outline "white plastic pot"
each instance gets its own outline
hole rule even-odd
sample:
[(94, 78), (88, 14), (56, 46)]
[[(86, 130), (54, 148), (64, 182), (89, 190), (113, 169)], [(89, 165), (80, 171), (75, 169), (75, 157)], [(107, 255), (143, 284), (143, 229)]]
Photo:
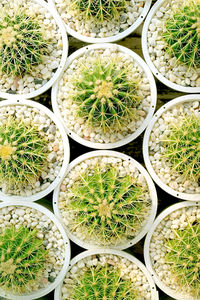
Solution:
[(52, 88), (52, 104), (53, 110), (57, 116), (61, 119), (66, 129), (68, 135), (72, 138), (77, 142), (81, 144), (90, 148), (99, 149), (111, 149), (115, 148), (120, 147), (130, 142), (138, 137), (144, 130), (147, 126), (151, 119), (155, 110), (157, 98), (157, 91), (155, 81), (153, 76), (150, 70), (142, 58), (138, 55), (132, 51), (125, 47), (115, 44), (94, 44), (82, 48), (78, 50), (68, 57), (65, 70), (67, 69), (74, 60), (82, 56), (84, 53), (93, 49), (103, 49), (115, 47), (121, 52), (126, 54), (133, 58), (141, 67), (144, 71), (149, 81), (150, 88), (151, 92), (151, 104), (147, 115), (144, 121), (140, 127), (134, 132), (123, 139), (119, 141), (112, 143), (99, 143), (93, 142), (86, 140), (70, 129), (66, 127), (63, 119), (61, 115), (61, 112), (58, 106), (57, 100), (57, 96), (59, 88), (59, 80), (54, 84)]
[(163, 183), (154, 170), (149, 158), (149, 146), (148, 146), (151, 133), (152, 130), (155, 124), (161, 115), (168, 110), (170, 110), (172, 107), (185, 102), (188, 102), (196, 100), (200, 101), (200, 95), (196, 94), (192, 95), (187, 95), (176, 98), (175, 99), (170, 101), (166, 104), (164, 105), (156, 112), (148, 126), (145, 132), (143, 142), (143, 155), (145, 164), (148, 171), (155, 182), (165, 191), (175, 197), (186, 200), (195, 201), (200, 201), (200, 194), (190, 194), (177, 191), (173, 189), (164, 183)]
[[(74, 30), (68, 25), (65, 22), (65, 26), (66, 30), (68, 33), (69, 34), (77, 39), (87, 43), (100, 43), (115, 42), (120, 40), (131, 34), (131, 33), (137, 29), (144, 20), (150, 8), (152, 1), (153, 0), (146, 0), (145, 3), (144, 7), (142, 11), (142, 12), (137, 19), (132, 25), (122, 32), (117, 34), (113, 36), (102, 38), (97, 38), (89, 37), (85, 36)], [(57, 13), (59, 16), (59, 14), (57, 11), (55, 3), (55, 0), (48, 0), (49, 5), (53, 7)]]
[(49, 5), (43, 0), (31, 0), (39, 4), (43, 7), (48, 10), (48, 11), (53, 17), (61, 33), (62, 37), (62, 42), (63, 46), (62, 55), (59, 66), (58, 67), (52, 78), (44, 85), (38, 89), (32, 92), (24, 94), (12, 94), (0, 91), (0, 98), (7, 99), (16, 99), (20, 98), (27, 99), (35, 97), (43, 93), (49, 89), (55, 82), (60, 76), (63, 69), (64, 69), (68, 54), (68, 39), (67, 37), (65, 28), (61, 19)]
[(68, 137), (67, 136), (62, 124), (61, 123), (52, 111), (51, 111), (46, 107), (34, 101), (29, 100), (25, 100), (20, 98), (21, 99), (15, 100), (10, 100), (0, 101), (0, 108), (4, 106), (20, 105), (30, 107), (36, 108), (45, 113), (54, 123), (59, 130), (62, 138), (64, 149), (64, 157), (62, 166), (58, 175), (54, 181), (45, 189), (39, 192), (28, 197), (29, 196), (8, 195), (0, 191), (0, 201), (6, 201), (11, 200), (13, 201), (18, 200), (35, 201), (44, 197), (52, 191), (54, 190), (57, 185), (61, 182), (64, 175), (68, 166), (69, 160), (69, 154), (70, 154)]
[[(89, 152), (80, 156), (71, 162), (68, 168), (68, 173), (77, 165), (86, 160), (94, 157), (105, 156), (116, 157), (127, 161), (133, 163), (133, 164), (145, 178), (149, 189), (150, 197), (152, 201), (152, 206), (151, 211), (147, 219), (148, 219), (145, 225), (141, 230), (137, 236), (133, 239), (122, 244), (115, 245), (115, 246), (111, 245), (110, 248), (122, 250), (130, 247), (135, 244), (144, 237), (153, 223), (156, 215), (157, 209), (157, 195), (155, 187), (153, 182), (149, 175), (142, 165), (129, 156), (119, 152), (113, 151), (109, 151), (102, 150), (96, 151)], [(101, 247), (102, 248), (107, 248), (108, 246), (96, 245), (80, 239), (71, 232), (69, 230), (63, 222), (59, 207), (59, 196), (61, 184), (54, 190), (53, 197), (53, 209), (55, 214), (61, 222), (67, 233), (67, 234), (72, 241), (77, 244), (83, 248), (88, 249), (92, 249)]]
[(64, 242), (65, 248), (65, 258), (63, 266), (54, 282), (50, 283), (47, 287), (31, 293), (23, 295), (19, 295), (7, 293), (0, 288), (0, 293), (1, 297), (4, 297), (9, 299), (20, 300), (28, 300), (37, 299), (47, 294), (57, 287), (61, 282), (64, 278), (67, 269), (69, 265), (70, 259), (71, 250), (70, 249), (70, 243), (65, 231), (60, 223), (53, 213), (52, 213), (47, 209), (40, 205), (35, 203), (27, 203), (27, 201), (20, 201), (16, 204), (13, 204), (13, 201), (9, 201), (6, 203), (0, 203), (0, 209), (3, 208), (11, 206), (21, 207), (20, 206), (32, 208), (42, 213), (51, 219), (60, 232), (62, 236)]
[(149, 252), (150, 250), (150, 246), (152, 235), (153, 235), (156, 228), (161, 223), (163, 219), (175, 211), (185, 207), (200, 206), (200, 202), (190, 202), (184, 201), (186, 202), (181, 202), (171, 206), (164, 210), (156, 219), (149, 231), (146, 237), (144, 247), (144, 254), (145, 264), (147, 268), (154, 280), (157, 286), (168, 295), (174, 299), (181, 300), (194, 300), (194, 298), (192, 298), (184, 293), (184, 290), (182, 294), (178, 293), (177, 293), (162, 282), (158, 276), (153, 268)]
[[(145, 276), (148, 280), (151, 290), (151, 300), (157, 300), (159, 299), (157, 290), (153, 280), (150, 274), (144, 265), (138, 259), (131, 255), (123, 251), (108, 249), (94, 249), (96, 250), (91, 250), (85, 251), (73, 258), (70, 262), (69, 267), (67, 271), (68, 271), (79, 261), (80, 261), (85, 258), (93, 255), (104, 254), (111, 254), (119, 256), (128, 260), (137, 266), (143, 272)], [(55, 289), (54, 300), (62, 300), (61, 290), (62, 288), (62, 284), (64, 283), (62, 283)]]
[(153, 63), (150, 57), (147, 43), (148, 33), (149, 26), (152, 19), (156, 14), (158, 10), (163, 4), (167, 0), (157, 0), (153, 7), (151, 9), (146, 19), (143, 27), (142, 36), (142, 48), (143, 54), (147, 64), (150, 68), (153, 73), (158, 79), (160, 81), (167, 86), (173, 89), (181, 92), (190, 93), (200, 93), (200, 87), (188, 87), (177, 84), (172, 82), (162, 75), (161, 73), (156, 67)]

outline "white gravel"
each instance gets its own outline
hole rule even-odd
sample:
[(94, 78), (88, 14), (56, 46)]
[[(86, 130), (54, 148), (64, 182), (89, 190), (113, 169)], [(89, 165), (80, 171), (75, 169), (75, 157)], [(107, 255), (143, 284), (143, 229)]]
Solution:
[(163, 219), (156, 228), (152, 236), (150, 243), (150, 257), (153, 269), (156, 273), (161, 281), (168, 287), (180, 295), (184, 293), (187, 295), (188, 293), (188, 299), (192, 299), (190, 293), (190, 287), (185, 286), (183, 292), (182, 287), (179, 286), (177, 281), (174, 280), (174, 276), (171, 273), (170, 269), (170, 265), (166, 262), (165, 257), (167, 250), (164, 246), (166, 239), (170, 239), (175, 238), (174, 231), (172, 230), (183, 230), (187, 227), (189, 222), (192, 223), (196, 220), (200, 220), (200, 206), (190, 206), (192, 207), (187, 207), (176, 210)]
[[(35, 67), (34, 71), (30, 74), (26, 74), (22, 77), (18, 76), (9, 76), (5, 74), (0, 71), (0, 91), (9, 93), (14, 94), (25, 94), (33, 92), (37, 90), (46, 84), (53, 76), (60, 63), (62, 52), (63, 45), (62, 44), (62, 38), (61, 33), (53, 17), (49, 11), (41, 5), (31, 0), (24, 1), (22, 0), (2, 0), (0, 4), (0, 12), (4, 10), (15, 13), (13, 8), (15, 8), (19, 6), (25, 9), (28, 15), (36, 19), (40, 26), (43, 34), (43, 38), (50, 43), (49, 48), (49, 55), (43, 56), (43, 63)], [(1, 12), (0, 14), (0, 22), (2, 17)]]
[(149, 158), (153, 168), (156, 173), (163, 183), (164, 183), (174, 190), (178, 192), (193, 194), (200, 194), (200, 188), (198, 180), (190, 180), (186, 179), (177, 172), (170, 169), (171, 165), (165, 161), (161, 156), (163, 149), (160, 145), (161, 141), (167, 133), (169, 129), (171, 124), (178, 124), (181, 119), (181, 116), (186, 115), (194, 114), (200, 117), (200, 101), (193, 100), (195, 101), (185, 102), (172, 107), (164, 112), (155, 123), (150, 135), (149, 142)]
[(173, 5), (177, 5), (177, 0), (172, 0), (170, 1), (166, 0), (158, 9), (153, 17), (151, 21), (148, 29), (147, 42), (149, 54), (152, 61), (154, 65), (157, 69), (164, 77), (172, 82), (181, 86), (190, 87), (200, 87), (200, 68), (189, 68), (181, 63), (177, 65), (177, 59), (171, 56), (166, 52), (165, 47), (165, 43), (163, 39), (162, 35), (164, 31), (164, 26), (165, 20), (169, 18), (171, 15), (172, 10), (171, 9)]
[[(66, 70), (61, 80), (60, 79), (57, 95), (57, 105), (66, 127), (85, 140), (98, 143), (113, 143), (129, 136), (137, 130), (143, 123), (146, 118), (150, 108), (151, 100), (151, 96), (149, 80), (145, 72), (142, 68), (133, 58), (126, 54), (119, 51), (117, 47), (113, 46), (112, 48), (93, 50), (88, 50), (85, 54), (80, 57), (75, 59)], [(141, 102), (137, 109), (136, 119), (127, 120), (128, 125), (121, 128), (117, 126), (113, 126), (109, 131), (105, 133), (102, 128), (98, 127), (90, 126), (85, 122), (84, 118), (77, 117), (78, 106), (73, 99), (76, 89), (73, 83), (74, 79), (80, 78), (81, 71), (85, 65), (92, 66), (95, 59), (100, 53), (101, 57), (101, 60), (107, 63), (111, 57), (116, 60), (119, 68), (129, 67), (130, 73), (130, 79), (134, 80), (135, 79), (139, 80), (139, 90), (138, 92), (142, 98)]]
[(82, 15), (80, 14), (78, 10), (74, 9), (72, 6), (73, 1), (67, 0), (55, 0), (55, 4), (58, 11), (61, 17), (66, 24), (73, 30), (84, 36), (88, 37), (97, 38), (103, 38), (108, 37), (119, 34), (130, 27), (139, 17), (143, 11), (144, 6), (146, 1), (138, 0), (127, 0), (127, 8), (119, 12), (119, 17), (114, 21), (112, 17), (108, 20), (103, 21), (103, 23), (97, 22), (92, 19), (84, 20)]
[[(49, 284), (55, 280), (63, 266), (65, 258), (65, 250), (64, 241), (62, 236), (59, 230), (52, 220), (43, 213), (35, 209), (27, 207), (21, 206), (8, 206), (0, 209), (0, 233), (6, 228), (10, 226), (15, 226), (16, 228), (25, 227), (32, 229), (37, 229), (38, 231), (37, 237), (42, 240), (45, 248), (48, 252), (47, 262), (43, 271), (42, 277), (34, 286), (34, 291), (39, 289), (46, 288)], [(30, 294), (30, 289), (26, 291)]]
[(5, 182), (0, 183), (0, 190), (4, 193), (10, 195), (30, 196), (34, 194), (44, 190), (55, 180), (59, 173), (62, 166), (63, 161), (64, 157), (64, 147), (60, 132), (53, 121), (42, 111), (37, 108), (30, 107), (25, 105), (11, 105), (9, 106), (2, 106), (0, 109), (0, 125), (4, 124), (6, 119), (10, 116), (14, 117), (16, 119), (16, 123), (20, 122), (22, 119), (25, 124), (34, 126), (39, 132), (42, 137), (47, 140), (48, 144), (48, 150), (49, 154), (47, 160), (47, 164), (44, 169), (40, 177), (35, 183), (35, 187), (31, 185), (27, 185), (24, 189), (8, 189), (7, 183)]
[(97, 166), (103, 170), (106, 170), (109, 166), (117, 168), (119, 171), (118, 177), (124, 177), (128, 175), (133, 177), (144, 189), (143, 199), (146, 204), (146, 208), (147, 210), (143, 217), (139, 219), (138, 228), (135, 228), (128, 234), (136, 236), (142, 231), (148, 220), (152, 207), (150, 194), (146, 180), (143, 174), (141, 174), (134, 164), (126, 160), (121, 159), (113, 156), (100, 156), (96, 157), (90, 158), (80, 163), (70, 170), (64, 179), (61, 185), (60, 190), (58, 197), (58, 206), (60, 215), (64, 224), (69, 231), (72, 235), (80, 240), (85, 242), (89, 245), (100, 245), (100, 242), (103, 246), (110, 245), (114, 246), (123, 245), (129, 242), (129, 241), (125, 235), (123, 239), (115, 238), (110, 238), (106, 241), (102, 240), (102, 236), (98, 238), (97, 233), (91, 234), (88, 239), (88, 233), (85, 228), (85, 225), (81, 226), (77, 226), (76, 219), (76, 212), (71, 210), (66, 210), (66, 205), (70, 200), (70, 189), (74, 186), (75, 182), (80, 180), (81, 175), (87, 170), (92, 174), (94, 170)]
[(107, 263), (114, 267), (112, 268), (120, 270), (121, 275), (123, 279), (127, 279), (131, 280), (133, 284), (136, 288), (138, 295), (137, 299), (139, 300), (148, 299), (152, 299), (151, 294), (150, 285), (146, 276), (140, 268), (135, 264), (129, 260), (120, 256), (111, 254), (100, 254), (96, 255), (89, 256), (79, 261), (73, 265), (66, 275), (61, 289), (62, 293), (61, 298), (63, 300), (69, 300), (67, 299), (73, 300), (73, 288), (78, 284), (80, 276), (90, 268), (94, 265), (94, 267), (99, 265), (103, 266)]

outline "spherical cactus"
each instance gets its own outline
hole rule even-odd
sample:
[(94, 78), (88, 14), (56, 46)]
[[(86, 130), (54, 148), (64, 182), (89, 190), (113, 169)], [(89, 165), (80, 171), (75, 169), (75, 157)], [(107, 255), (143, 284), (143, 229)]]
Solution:
[(2, 16), (2, 20), (0, 26), (0, 71), (8, 75), (21, 76), (26, 73), (30, 73), (34, 70), (35, 66), (39, 65), (43, 60), (43, 55), (48, 54), (48, 43), (44, 40), (43, 35), (42, 29), (38, 22), (32, 17), (28, 16), (25, 10), (19, 9), (11, 16), (8, 11)]
[(138, 80), (130, 79), (128, 67), (119, 69), (117, 66), (117, 61), (113, 60), (106, 62), (100, 58), (100, 56), (95, 59), (93, 66), (85, 66), (81, 74), (81, 78), (75, 81), (74, 86), (75, 84), (76, 92), (73, 99), (76, 104), (78, 104), (78, 115), (84, 118), (86, 122), (89, 126), (100, 127), (104, 132), (112, 130), (117, 127), (120, 128), (127, 125), (130, 120), (137, 120), (137, 108), (141, 102), (142, 98), (138, 91)]
[(166, 48), (170, 55), (176, 57), (177, 61), (186, 65), (189, 67), (200, 67), (200, 0), (187, 0), (185, 1), (180, 1), (178, 7), (172, 8), (172, 16), (166, 20), (164, 26), (165, 30), (163, 34), (163, 37), (166, 43)]
[(87, 170), (80, 174), (79, 178), (74, 183), (70, 189), (69, 194), (69, 198), (66, 204), (66, 210), (73, 212), (74, 216), (70, 222), (69, 227), (72, 232), (79, 228), (85, 235), (88, 240), (92, 240), (99, 244), (105, 245), (116, 244), (120, 242), (129, 240), (134, 238), (143, 225), (142, 224), (148, 215), (151, 204), (147, 196), (148, 192), (147, 188), (138, 183), (136, 179), (129, 175), (121, 177), (118, 170), (114, 166), (108, 165), (102, 170), (98, 165), (95, 165), (93, 171)]
[(167, 262), (174, 277), (174, 281), (178, 283), (182, 287), (181, 290), (184, 291), (184, 288), (189, 288), (195, 300), (200, 298), (200, 222), (197, 223), (189, 223), (187, 227), (182, 230), (174, 230), (174, 238), (167, 240), (165, 246), (168, 252), (165, 258)]
[(29, 228), (21, 227), (17, 229), (15, 226), (11, 226), (0, 233), (0, 287), (8, 292), (14, 293), (21, 294), (27, 291), (34, 289), (34, 285), (40, 280), (42, 272), (44, 271), (44, 267), (47, 255), (47, 251), (45, 249), (43, 245), (43, 241), (37, 238), (37, 230), (30, 230)]
[(39, 179), (42, 171), (46, 169), (47, 156), (48, 152), (47, 151), (48, 142), (44, 138), (40, 136), (38, 129), (31, 125), (27, 125), (21, 120), (18, 124), (12, 116), (6, 120), (0, 125), (0, 185), (4, 184), (10, 189), (16, 188), (18, 189), (27, 187), (28, 184), (34, 186), (35, 182)]
[(186, 179), (199, 180), (200, 176), (200, 117), (193, 114), (185, 116), (175, 124), (171, 124), (169, 129), (169, 133), (161, 140), (163, 149), (162, 154), (162, 158), (166, 160), (170, 167), (172, 171), (176, 171)]
[(97, 299), (108, 300), (115, 299), (122, 300), (126, 299), (127, 300), (131, 300), (136, 299), (136, 289), (131, 279), (123, 278), (120, 273), (120, 269), (116, 269), (110, 264), (107, 263), (103, 266), (99, 265), (90, 267), (79, 277), (77, 281), (77, 285), (73, 286), (72, 296), (74, 300), (86, 299), (88, 300)]
[(74, 0), (72, 3), (75, 9), (76, 7), (84, 17), (85, 19), (92, 18), (96, 21), (98, 22), (102, 22), (105, 20), (115, 19), (119, 17), (119, 12), (124, 10), (127, 6), (127, 1), (123, 0)]

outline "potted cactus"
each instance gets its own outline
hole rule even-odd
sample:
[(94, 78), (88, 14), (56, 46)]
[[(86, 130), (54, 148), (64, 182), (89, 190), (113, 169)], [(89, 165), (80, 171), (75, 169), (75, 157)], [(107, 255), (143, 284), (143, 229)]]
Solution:
[(74, 160), (69, 166), (67, 174), (59, 187), (54, 190), (53, 200), (54, 206), (54, 212), (63, 224), (71, 240), (84, 248), (89, 249), (96, 247), (109, 247), (119, 249), (125, 249), (138, 242), (144, 236), (151, 225), (155, 217), (157, 206), (157, 197), (154, 185), (146, 170), (138, 163), (127, 155), (113, 151), (94, 151), (83, 155)]
[(0, 203), (0, 292), (0, 296), (10, 299), (23, 299), (25, 300), (36, 299), (48, 293), (56, 287), (61, 282), (64, 277), (65, 271), (69, 264), (70, 254), (69, 241), (62, 226), (51, 212), (47, 209), (37, 204), (24, 201), (19, 201), (15, 206), (10, 200), (9, 203)]
[(68, 139), (62, 125), (52, 112), (42, 105), (33, 101), (21, 99), (22, 100), (6, 100), (0, 102), (0, 199), (6, 201), (9, 199), (18, 200), (23, 198), (30, 201), (34, 201), (43, 197), (52, 191), (61, 181), (69, 160), (69, 148)]
[(97, 249), (83, 252), (72, 259), (70, 263), (70, 266), (62, 283), (55, 289), (55, 300), (80, 299), (120, 299), (118, 300), (147, 299), (158, 300), (158, 294), (151, 276), (148, 272), (143, 264), (133, 256), (122, 251), (106, 249), (104, 250)]
[(166, 85), (176, 90), (188, 93), (196, 93), (200, 92), (200, 28), (199, 22), (200, 8), (200, 4), (199, 0), (174, 0), (170, 1), (164, 0), (158, 0), (152, 8), (144, 24), (142, 36), (142, 44), (144, 57), (156, 77)]
[(200, 187), (199, 185), (200, 179), (200, 114), (199, 110), (200, 104), (200, 95), (187, 95), (185, 96), (179, 97), (171, 101), (159, 109), (154, 116), (145, 133), (143, 145), (143, 153), (146, 166), (152, 177), (161, 188), (176, 197), (187, 200), (200, 201)]
[(92, 43), (114, 42), (115, 41), (120, 40), (134, 31), (143, 21), (150, 7), (152, 0), (144, 0), (140, 1), (136, 0), (131, 1), (119, 0), (106, 1), (84, 0), (85, 1), (75, 0), (71, 1), (67, 0), (48, 0), (49, 4), (58, 12), (65, 24), (68, 33), (76, 38), (85, 42)]
[(17, 98), (19, 94), (24, 96), (24, 98), (32, 98), (42, 93), (51, 87), (59, 76), (65, 63), (67, 57), (68, 45), (67, 37), (62, 22), (58, 16), (56, 17), (45, 1), (41, 0), (16, 1), (12, 0), (7, 2), (1, 2), (0, 7), (0, 16), (1, 20), (0, 29), (0, 97), (5, 98)]
[(129, 142), (134, 139), (144, 130), (153, 114), (156, 103), (156, 87), (154, 79), (150, 71), (144, 62), (139, 56), (128, 49), (119, 45), (107, 44), (95, 44), (87, 47), (84, 47), (72, 54), (68, 59), (65, 71), (61, 79), (53, 86), (52, 93), (52, 105), (55, 113), (60, 116), (69, 135), (78, 142), (91, 148), (104, 149), (119, 147)]
[(146, 238), (144, 248), (144, 255), (147, 268), (152, 275), (158, 287), (171, 297), (178, 300), (194, 300), (200, 298), (200, 287), (199, 283), (200, 269), (200, 223), (199, 221), (200, 207), (198, 202), (189, 202), (185, 201), (171, 206), (164, 210), (156, 219)]

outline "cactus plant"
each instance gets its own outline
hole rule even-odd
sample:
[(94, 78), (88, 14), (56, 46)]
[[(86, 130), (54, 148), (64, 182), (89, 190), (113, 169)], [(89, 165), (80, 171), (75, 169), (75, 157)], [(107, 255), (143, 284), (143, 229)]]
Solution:
[(85, 19), (92, 18), (97, 22), (103, 22), (104, 20), (117, 19), (119, 16), (119, 12), (124, 10), (125, 9), (127, 5), (127, 1), (125, 0), (78, 0), (74, 0), (72, 3), (73, 7), (78, 9), (80, 13), (84, 16)]
[(92, 171), (89, 169), (81, 173), (70, 189), (69, 194), (69, 198), (66, 204), (66, 208), (69, 212), (73, 212), (74, 215), (68, 226), (73, 233), (77, 228), (86, 234), (86, 239), (93, 239), (97, 244), (101, 243), (104, 245), (117, 244), (123, 240), (133, 239), (142, 226), (149, 212), (150, 202), (147, 198), (148, 188), (138, 183), (136, 179), (130, 175), (121, 176), (118, 169), (108, 163), (103, 169), (98, 164), (94, 166)]
[(118, 68), (116, 58), (109, 61), (102, 60), (99, 54), (95, 59), (93, 66), (84, 66), (84, 67), (81, 73), (81, 79), (79, 78), (75, 80), (74, 84), (76, 91), (75, 95), (73, 98), (74, 102), (78, 105), (78, 116), (83, 117), (88, 125), (101, 128), (104, 132), (112, 130), (117, 127), (121, 129), (122, 127), (127, 125), (130, 120), (137, 120), (137, 108), (141, 102), (142, 98), (138, 91), (139, 80), (134, 78), (130, 79), (130, 69), (126, 67), (120, 69)]
[(96, 299), (109, 300), (113, 299), (124, 300), (122, 299), (131, 300), (136, 299), (136, 289), (133, 283), (130, 278), (125, 278), (119, 273), (121, 273), (119, 268), (114, 268), (111, 264), (107, 263), (103, 266), (100, 265), (88, 267), (86, 271), (77, 278), (77, 284), (71, 287), (72, 289), (72, 294), (71, 296), (73, 300), (85, 299), (90, 300)]
[(42, 272), (44, 271), (44, 267), (46, 259), (48, 252), (43, 245), (43, 241), (37, 238), (37, 229), (31, 230), (30, 228), (26, 228), (22, 226), (17, 229), (15, 226), (7, 227), (3, 232), (0, 233), (0, 287), (8, 292), (22, 294), (27, 291), (34, 289), (34, 285), (40, 280)]
[(10, 117), (0, 125), (0, 181), (1, 185), (6, 185), (9, 189), (18, 188), (16, 189), (24, 188), (28, 185), (34, 186), (35, 182), (38, 180), (41, 173), (45, 168), (46, 163), (47, 159), (47, 148), (48, 142), (42, 137), (41, 137), (37, 128), (31, 125), (27, 125), (21, 120), (19, 123), (14, 117)]
[(177, 61), (184, 64), (189, 67), (200, 67), (200, 0), (187, 0), (185, 1), (180, 1), (180, 6), (172, 6), (172, 16), (166, 20), (164, 25), (165, 31), (164, 29), (163, 37), (166, 43), (166, 48), (170, 55), (176, 57)]
[(181, 287), (182, 292), (186, 288), (188, 288), (195, 299), (200, 299), (200, 222), (189, 222), (187, 226), (184, 230), (176, 229), (173, 230), (174, 234), (174, 238), (166, 240), (165, 245), (167, 252), (165, 259), (169, 266), (172, 273), (174, 277), (174, 281), (178, 283)]
[(25, 10), (17, 8), (19, 9), (12, 15), (6, 12), (1, 16), (2, 20), (0, 26), (0, 71), (8, 75), (21, 76), (26, 73), (30, 73), (34, 70), (35, 66), (39, 65), (43, 60), (43, 55), (48, 54), (48, 43), (43, 37), (43, 32), (41, 27), (37, 21), (32, 17), (27, 14)]
[(161, 140), (163, 149), (162, 154), (162, 158), (166, 160), (169, 164), (172, 172), (176, 171), (186, 179), (198, 181), (200, 177), (200, 117), (193, 114), (189, 115), (185, 115), (175, 124), (171, 124), (169, 129), (169, 133)]

